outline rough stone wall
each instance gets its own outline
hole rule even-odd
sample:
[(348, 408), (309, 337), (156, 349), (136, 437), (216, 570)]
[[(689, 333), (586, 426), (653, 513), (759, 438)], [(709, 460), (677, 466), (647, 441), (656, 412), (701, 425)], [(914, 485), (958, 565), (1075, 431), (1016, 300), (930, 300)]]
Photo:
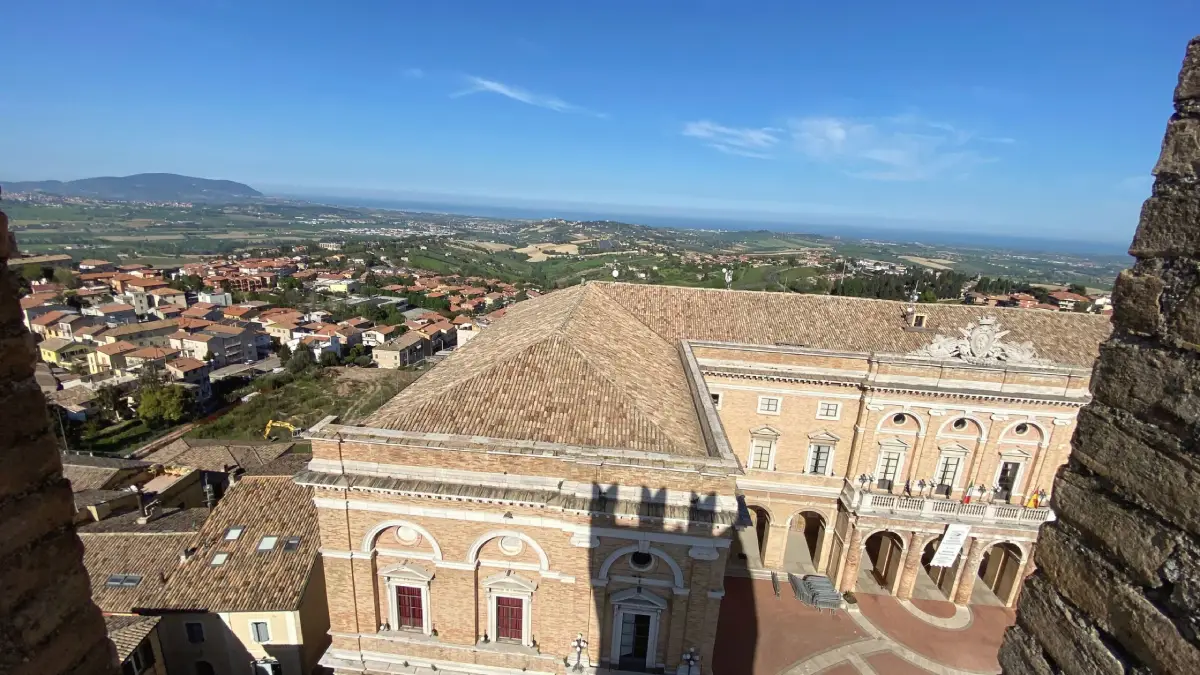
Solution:
[(72, 525), (73, 505), (71, 488), (63, 476), (56, 441), (50, 427), (44, 397), (33, 378), (36, 349), (22, 322), (16, 277), (8, 268), (7, 259), (16, 253), (6, 216), (0, 211), (0, 673), (23, 675), (68, 673), (85, 675), (115, 672), (115, 654), (99, 610), (91, 601), (89, 578), (82, 562), (82, 544)]
[(1094, 400), (1080, 415), (1071, 458), (1056, 480), (1057, 521), (1043, 528), (1036, 558), (1038, 572), (1028, 580), (1018, 608), (1017, 623), (1006, 635), (999, 657), (1005, 674), (1090, 673), (1200, 673), (1200, 308), (1200, 37), (1189, 44), (1175, 96), (1175, 114), (1171, 116), (1157, 166), (1152, 196), (1146, 202), (1130, 252), (1138, 258), (1134, 267), (1120, 275), (1115, 290), (1114, 336), (1103, 346), (1093, 379)]

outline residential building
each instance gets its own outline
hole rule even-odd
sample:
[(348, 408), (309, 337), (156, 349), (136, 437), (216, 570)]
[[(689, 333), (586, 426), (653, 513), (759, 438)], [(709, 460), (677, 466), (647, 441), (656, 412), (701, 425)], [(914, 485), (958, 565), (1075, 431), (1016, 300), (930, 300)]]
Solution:
[(374, 347), (384, 344), (400, 334), (400, 328), (396, 326), (379, 325), (366, 329), (362, 334), (362, 342), (365, 346)]
[[(396, 665), (487, 673), (560, 672), (576, 658), (571, 642), (582, 634), (585, 666), (675, 673), (689, 647), (710, 664), (725, 575), (822, 574), (840, 591), (870, 590), (909, 598), (918, 583), (952, 601), (1011, 605), (1021, 588), (1041, 524), (1052, 517), (1052, 478), (1068, 456), (1076, 415), (1087, 399), (1091, 364), (1111, 327), (1103, 317), (963, 305), (917, 305), (868, 299), (592, 282), (511, 306), (505, 316), (356, 426), (325, 420), (309, 430), (314, 459), (296, 482), (314, 488), (321, 525), (333, 640), (322, 664), (355, 672), (393, 672)], [(941, 540), (950, 525), (970, 527), (959, 549)], [(933, 568), (929, 559), (941, 549), (950, 565)]]
[(213, 291), (204, 290), (200, 292), (197, 297), (199, 303), (205, 303), (221, 307), (233, 305), (231, 293), (217, 290)]
[(170, 336), (170, 345), (188, 357), (210, 363), (217, 368), (233, 363), (240, 363), (258, 358), (258, 349), (255, 339), (255, 331), (243, 327), (218, 324), (210, 324), (195, 332), (178, 331)]
[(236, 305), (223, 308), (222, 315), (224, 319), (232, 321), (249, 321), (258, 315), (258, 310), (252, 307), (248, 307), (240, 305)]
[(187, 308), (186, 294), (182, 291), (171, 288), (167, 286), (152, 289), (149, 293), (154, 307), (160, 307), (164, 305), (173, 305), (185, 309)]
[(47, 363), (65, 368), (80, 362), (86, 363), (87, 355), (93, 350), (90, 346), (63, 338), (47, 338), (37, 345), (42, 360)]
[(91, 352), (87, 356), (88, 369), (90, 374), (95, 375), (109, 371), (124, 371), (127, 367), (124, 355), (139, 349), (137, 345), (124, 341), (100, 344)]
[(57, 328), (59, 321), (65, 317), (78, 314), (72, 309), (70, 310), (52, 310), (42, 313), (33, 315), (33, 318), (27, 320), (29, 329), (36, 335), (44, 337), (52, 337), (51, 331)]
[(178, 350), (164, 347), (151, 346), (140, 348), (123, 354), (126, 362), (126, 367), (133, 370), (145, 368), (149, 365), (160, 366), (164, 365), (166, 361), (174, 359), (181, 354)]
[(82, 313), (86, 316), (98, 317), (107, 325), (113, 327), (126, 324), (137, 323), (138, 316), (133, 306), (125, 303), (107, 303), (83, 308)]
[(1081, 303), (1089, 303), (1090, 299), (1084, 296), (1074, 293), (1066, 291), (1058, 291), (1048, 294), (1048, 304), (1054, 305), (1061, 311), (1074, 311), (1077, 305)]
[(209, 377), (211, 366), (206, 362), (187, 357), (182, 357), (165, 363), (165, 370), (174, 381), (196, 386), (197, 400), (202, 402), (210, 399), (212, 395), (211, 384)]
[(101, 336), (104, 343), (110, 344), (121, 341), (129, 342), (140, 347), (149, 346), (164, 346), (169, 344), (169, 336), (177, 330), (177, 320), (159, 320), (120, 326), (105, 331)]
[(223, 318), (222, 306), (205, 302), (197, 302), (182, 312), (181, 317), (209, 321), (217, 321)]
[(372, 351), (372, 360), (379, 368), (396, 369), (415, 364), (430, 356), (426, 353), (430, 343), (423, 336), (415, 332), (408, 332), (389, 342), (376, 346)]
[[(329, 621), (315, 510), (309, 491), (292, 483), (289, 476), (246, 476), (231, 487), (186, 546), (173, 551), (176, 562), (168, 571), (166, 581), (148, 606), (162, 616), (161, 636), (168, 673), (214, 672), (235, 675), (309, 675), (316, 666), (329, 641)], [(186, 551), (184, 562), (179, 562), (179, 551)]]
[(97, 259), (85, 259), (80, 261), (78, 267), (81, 272), (87, 272), (91, 273), (100, 272), (111, 272), (115, 270), (115, 266), (110, 261)]

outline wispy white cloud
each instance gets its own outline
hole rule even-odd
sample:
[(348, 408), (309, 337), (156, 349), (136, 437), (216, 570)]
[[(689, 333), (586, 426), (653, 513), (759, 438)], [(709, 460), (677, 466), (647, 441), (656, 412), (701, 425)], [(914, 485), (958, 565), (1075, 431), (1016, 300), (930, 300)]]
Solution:
[(682, 131), (683, 136), (701, 139), (710, 147), (727, 154), (762, 159), (769, 159), (773, 156), (770, 151), (779, 143), (781, 130), (769, 127), (757, 128), (743, 128), (727, 127), (707, 120), (686, 123)]
[(596, 112), (567, 102), (559, 97), (549, 94), (540, 94), (515, 86), (496, 81), (474, 76), (467, 76), (468, 88), (450, 95), (454, 98), (462, 97), (480, 93), (493, 93), (529, 105), (565, 113), (576, 113), (605, 118), (606, 114)]
[(425, 73), (423, 69), (415, 67), (411, 67), (404, 70), (402, 73), (404, 77), (412, 79), (420, 79), (425, 77)]
[(810, 159), (839, 166), (850, 175), (867, 179), (901, 181), (924, 180), (948, 174), (962, 174), (975, 165), (996, 161), (977, 150), (980, 142), (1009, 144), (1013, 139), (980, 139), (970, 132), (947, 123), (927, 119), (910, 114), (876, 120), (862, 120), (824, 116), (803, 117), (791, 120), (790, 129), (797, 149)]

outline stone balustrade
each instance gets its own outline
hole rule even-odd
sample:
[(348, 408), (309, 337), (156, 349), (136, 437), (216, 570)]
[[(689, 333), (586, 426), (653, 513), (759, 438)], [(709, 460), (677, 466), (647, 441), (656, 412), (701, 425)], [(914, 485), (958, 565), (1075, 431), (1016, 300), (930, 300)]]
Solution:
[(912, 518), (941, 522), (963, 522), (1023, 527), (1037, 529), (1042, 523), (1054, 520), (1054, 512), (1048, 507), (1029, 508), (1022, 506), (1003, 503), (979, 502), (965, 503), (951, 499), (916, 497), (863, 490), (848, 483), (843, 486), (841, 500), (851, 510), (861, 515), (876, 515)]

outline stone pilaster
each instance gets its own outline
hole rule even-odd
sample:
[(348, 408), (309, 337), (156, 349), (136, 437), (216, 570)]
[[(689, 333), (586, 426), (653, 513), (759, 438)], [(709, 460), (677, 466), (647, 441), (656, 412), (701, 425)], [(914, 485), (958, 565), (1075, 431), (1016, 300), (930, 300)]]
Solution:
[(904, 559), (898, 586), (897, 598), (906, 599), (911, 599), (920, 568), (920, 562), (923, 551), (922, 543), (923, 535), (913, 531), (907, 538)]
[(1002, 669), (1010, 674), (1075, 673), (1200, 673), (1200, 461), (1196, 445), (1200, 434), (1200, 118), (1200, 38), (1196, 38), (1188, 45), (1158, 163), (1152, 195), (1146, 200), (1130, 252), (1138, 259), (1133, 268), (1120, 274), (1114, 290), (1114, 333), (1102, 347), (1092, 380), (1093, 402), (1080, 413), (1071, 458), (1055, 480), (1054, 506), (1059, 519), (1042, 527), (1036, 558), (1037, 571), (1027, 580), (1019, 601), (1016, 625), (1008, 630), (1000, 654)]
[(0, 210), (0, 468), (0, 579), (0, 672), (16, 675), (95, 674), (116, 672), (115, 652), (98, 608), (91, 602), (88, 575), (82, 561), (83, 546), (73, 526), (73, 500), (70, 486), (64, 478), (56, 441), (50, 426), (45, 399), (33, 377), (36, 353), (32, 337), (23, 326), (16, 280), (6, 261), (17, 253), (6, 215)]
[(985, 544), (972, 536), (962, 552), (962, 562), (958, 571), (952, 601), (959, 605), (968, 605), (972, 595), (980, 564), (985, 551)]
[(783, 568), (789, 531), (785, 523), (778, 524), (772, 521), (767, 528), (767, 540), (762, 562), (764, 567), (777, 570)]
[(851, 535), (843, 557), (845, 562), (843, 568), (838, 589), (844, 592), (854, 591), (858, 577), (861, 559), (863, 552), (860, 532), (856, 526), (852, 526)]

